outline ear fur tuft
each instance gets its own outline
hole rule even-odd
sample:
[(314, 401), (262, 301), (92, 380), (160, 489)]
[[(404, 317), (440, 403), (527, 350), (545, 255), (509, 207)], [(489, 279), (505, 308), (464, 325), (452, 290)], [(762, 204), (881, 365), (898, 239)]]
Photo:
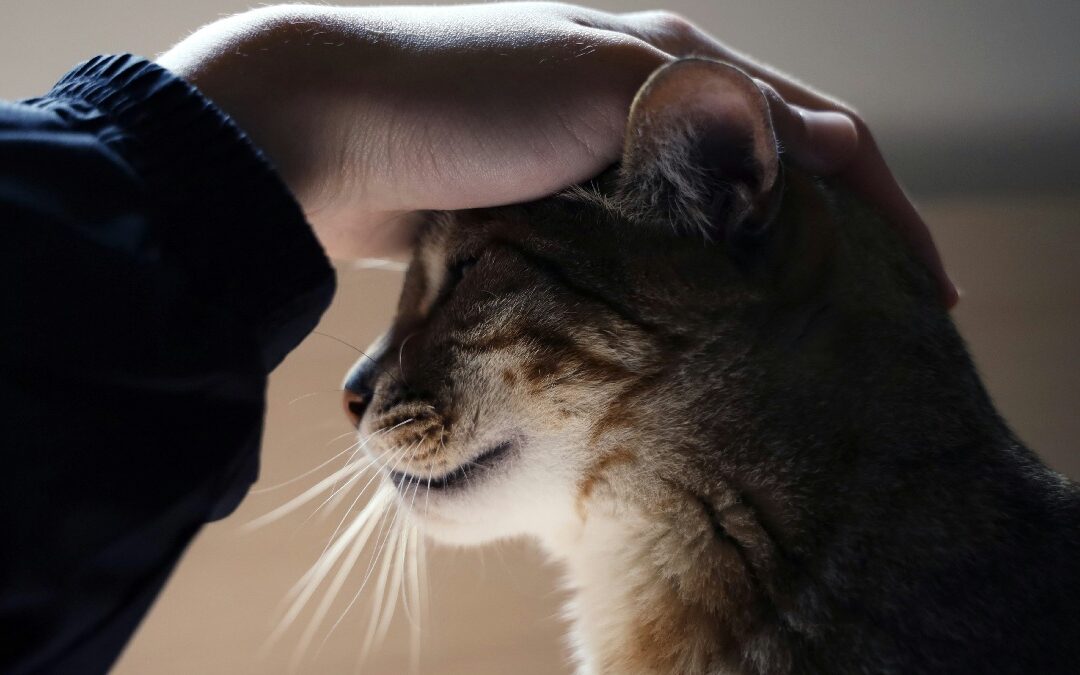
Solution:
[(766, 97), (748, 75), (733, 66), (712, 59), (692, 58), (673, 62), (658, 69), (640, 89), (631, 107), (617, 189), (621, 207), (641, 219), (669, 221), (676, 229), (697, 232), (709, 240), (730, 236), (733, 230), (756, 219), (771, 203), (770, 194), (779, 181), (779, 155)]

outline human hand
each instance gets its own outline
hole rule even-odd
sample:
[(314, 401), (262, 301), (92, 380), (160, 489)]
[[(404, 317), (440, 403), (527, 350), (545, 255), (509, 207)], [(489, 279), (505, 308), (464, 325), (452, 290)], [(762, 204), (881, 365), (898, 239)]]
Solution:
[(748, 56), (732, 50), (680, 18), (661, 12), (645, 12), (619, 16), (612, 30), (626, 31), (675, 57), (693, 55), (713, 57), (736, 65), (754, 77), (768, 98), (775, 128), (786, 152), (800, 165), (818, 175), (837, 177), (872, 205), (903, 235), (937, 280), (943, 304), (950, 309), (959, 301), (958, 291), (948, 276), (927, 226), (888, 166), (867, 124), (852, 107), (813, 89)]
[(297, 197), (329, 254), (338, 258), (404, 252), (410, 237), (409, 215), (423, 209), (460, 209), (537, 199), (593, 176), (618, 159), (627, 109), (641, 82), (670, 56), (630, 34), (592, 26), (604, 14), (568, 5), (524, 3), (464, 6), (351, 8), (310, 6), (281, 6), (251, 11), (207, 26), (161, 57), (159, 62), (193, 83), (234, 118), (273, 161)]
[(313, 6), (279, 6), (255, 10), (208, 25), (163, 55), (158, 62), (195, 84), (238, 122), (273, 161), (299, 200), (327, 252), (336, 258), (403, 253), (412, 237), (413, 214), (421, 210), (474, 208), (535, 199), (591, 177), (619, 159), (628, 108), (641, 83), (659, 66), (682, 55), (706, 55), (729, 61), (758, 78), (769, 97), (780, 139), (793, 158), (814, 173), (838, 176), (877, 207), (903, 232), (941, 282), (945, 304), (952, 306), (957, 298), (925, 225), (887, 167), (865, 123), (851, 109), (733, 51), (679, 17), (663, 12), (610, 14), (570, 5), (547, 3), (504, 3), (467, 6), (350, 8)]

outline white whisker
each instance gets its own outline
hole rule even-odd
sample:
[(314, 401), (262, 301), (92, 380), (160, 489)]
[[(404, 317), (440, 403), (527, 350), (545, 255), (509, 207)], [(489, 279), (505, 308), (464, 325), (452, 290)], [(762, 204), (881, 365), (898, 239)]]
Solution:
[[(368, 541), (377, 524), (384, 518), (388, 510), (385, 506), (374, 516), (375, 511), (363, 511), (357, 515), (357, 520), (366, 519), (364, 526), (354, 539), (348, 553), (325, 592), (300, 640), (297, 651), (298, 656), (302, 657), (303, 653), (308, 649), (315, 634), (325, 617), (346, 579), (355, 566), (358, 557)], [(378, 504), (377, 496), (371, 500)], [(385, 504), (389, 507), (389, 500)]]
[[(403, 535), (406, 535), (415, 529), (413, 525), (409, 520), (408, 515), (412, 511), (420, 483), (419, 480), (413, 483), (409, 506), (409, 510), (403, 520)], [(406, 576), (402, 591), (402, 599), (405, 613), (411, 624), (415, 625), (417, 619), (414, 618), (413, 609), (410, 605), (409, 600), (408, 583), (408, 576)], [(402, 571), (405, 572), (407, 568), (410, 537), (405, 540), (405, 544), (402, 548), (402, 554), (401, 563)]]
[[(420, 667), (422, 630), (429, 612), (427, 592), (428, 580), (425, 539), (409, 515), (416, 508), (420, 490), (426, 480), (423, 509), (426, 513), (430, 499), (433, 460), (428, 462), (426, 479), (416, 479), (409, 490), (400, 490), (382, 478), (395, 473), (427, 439), (423, 437), (408, 446), (388, 448), (381, 453), (360, 455), (374, 438), (415, 421), (410, 418), (358, 440), (319, 465), (290, 480), (258, 492), (280, 488), (307, 477), (347, 454), (346, 463), (289, 501), (247, 524), (244, 529), (254, 530), (278, 520), (329, 492), (304, 522), (318, 514), (336, 512), (339, 504), (349, 496), (353, 497), (318, 558), (286, 594), (279, 620), (267, 641), (267, 646), (276, 643), (294, 624), (306, 607), (313, 608), (289, 661), (289, 671), (297, 671), (308, 655), (330, 612), (347, 581), (357, 575), (359, 562), (366, 549), (372, 551), (356, 592), (322, 638), (314, 655), (316, 660), (330, 638), (368, 586), (373, 603), (359, 654), (358, 669), (366, 662), (374, 648), (384, 640), (392, 624), (399, 598), (410, 624), (410, 669), (417, 673)], [(379, 486), (365, 505), (353, 515), (372, 484)], [(329, 440), (328, 445), (354, 431)], [(466, 469), (465, 482), (471, 482)]]
[[(336, 484), (330, 495), (325, 502), (316, 509), (316, 513), (321, 509), (325, 508), (324, 513), (328, 514), (336, 509), (338, 505), (348, 494), (348, 490), (338, 490)], [(376, 461), (380, 460), (385, 456), (386, 452), (380, 453), (374, 457), (368, 457), (357, 459), (356, 455), (364, 449), (358, 448), (351, 454), (346, 463), (353, 466), (367, 462), (367, 469), (374, 465)], [(366, 490), (366, 486), (360, 490)]]
[(421, 617), (424, 625), (430, 625), (430, 607), (429, 584), (427, 550), (427, 543), (426, 536), (422, 533), (418, 533), (418, 541), (420, 557), (420, 583), (419, 596), (422, 604), (421, 611)]
[[(324, 646), (338, 626), (349, 612), (361, 595), (368, 581), (377, 561), (378, 552), (372, 558), (365, 576), (358, 589), (350, 600), (346, 607), (324, 637), (316, 654), (320, 653)], [(376, 494), (383, 493), (387, 494), (387, 499), (392, 501), (395, 491), (393, 488), (384, 484)], [(384, 527), (380, 527), (380, 534), (376, 537), (377, 543), (381, 538)], [(382, 526), (386, 526), (386, 517), (380, 519)]]
[(323, 492), (337, 480), (353, 471), (353, 467), (347, 466), (337, 470), (301, 494), (266, 514), (255, 519), (243, 526), (244, 531), (253, 531), (278, 520), (310, 501)]
[[(391, 620), (394, 615), (404, 578), (404, 563), (405, 549), (407, 542), (407, 528), (399, 525), (396, 546), (390, 553), (399, 564), (392, 564), (392, 575), (382, 602), (385, 607), (374, 639), (373, 646), (382, 643), (388, 631)], [(397, 556), (400, 550), (401, 556)]]
[[(353, 475), (340, 485), (335, 487), (329, 496), (324, 499), (304, 520), (303, 524), (307, 523), (325, 507), (333, 501), (337, 502), (336, 498), (348, 494), (350, 486), (361, 478), (367, 470), (375, 466), (378, 461), (379, 457), (373, 457), (363, 460), (362, 462), (352, 466)], [(378, 477), (377, 472), (369, 479), (369, 483), (365, 485), (357, 495), (357, 500), (362, 494), (371, 481)], [(353, 507), (357, 501), (354, 498)]]
[[(344, 498), (345, 493), (337, 491), (337, 485), (334, 485), (334, 491), (325, 503), (320, 505), (316, 510), (317, 512), (325, 506), (329, 505), (329, 509), (332, 510), (336, 508), (339, 501)], [(378, 430), (372, 433), (371, 436), (386, 434), (391, 432), (402, 426), (412, 422), (415, 418), (408, 418), (388, 428)], [(359, 452), (361, 448), (358, 448), (352, 457), (349, 458), (349, 462), (351, 463), (355, 454)], [(381, 453), (380, 458), (386, 454)]]
[[(366, 661), (372, 647), (382, 619), (384, 599), (394, 556), (393, 546), (394, 548), (398, 540), (394, 537), (394, 543), (381, 563), (375, 589), (375, 600), (369, 622), (368, 629), (363, 641), (358, 664), (358, 668)], [(388, 536), (387, 541), (392, 538)]]
[[(248, 494), (259, 494), (276, 490), (296, 482), (308, 476), (329, 464), (343, 455), (358, 448), (360, 441), (355, 442), (318, 465), (292, 478), (280, 483), (271, 486), (250, 490)], [(329, 445), (334, 442), (346, 436), (357, 433), (353, 430), (340, 435), (328, 441), (325, 445)]]
[(391, 496), (377, 492), (354, 521), (315, 563), (298, 584), (302, 588), (271, 636), (271, 641), (276, 641), (289, 627), (317, 589), (350, 542), (358, 536), (372, 513), (385, 508)]
[(333, 393), (341, 394), (343, 390), (341, 389), (335, 389), (333, 390), (324, 390), (312, 392), (302, 395), (298, 396), (287, 402), (286, 406), (290, 406), (296, 402), (310, 397), (322, 394)]
[(401, 382), (406, 385), (408, 384), (403, 365), (403, 351), (406, 345), (417, 333), (413, 332), (406, 336), (402, 341), (399, 347), (398, 361), (399, 363), (399, 371)]
[[(266, 514), (255, 519), (243, 526), (243, 531), (250, 532), (280, 519), (313, 499), (343, 477), (366, 470), (372, 463), (368, 462), (364, 465), (359, 467), (349, 463), (329, 475), (296, 497)], [(378, 431), (368, 436), (357, 446), (356, 450), (362, 449), (379, 434), (392, 429)]]
[(416, 613), (415, 617), (411, 616), (410, 661), (412, 672), (418, 673), (420, 665), (420, 651), (422, 628), (425, 624), (423, 620), (420, 579), (419, 544), (420, 534), (415, 525), (409, 525), (409, 544), (408, 548), (411, 553), (409, 560), (410, 565), (408, 578), (412, 582), (405, 585), (408, 590), (411, 586), (411, 603)]
[[(332, 544), (338, 540), (338, 534), (356, 505), (366, 492), (368, 486), (375, 480), (380, 477), (377, 473), (368, 479), (368, 483), (357, 492), (356, 496), (328, 539), (326, 544), (318, 559), (321, 559), (327, 552)], [(365, 515), (371, 502), (369, 501), (357, 516), (357, 518), (370, 517)], [(306, 583), (310, 571), (301, 578), (301, 583)], [(388, 510), (388, 504), (384, 511)]]
[[(375, 552), (372, 556), (360, 586), (344, 611), (325, 636), (319, 648), (320, 653), (324, 645), (364, 590), (395, 528), (401, 510), (397, 507), (388, 527), (385, 526), (385, 518), (381, 519), (380, 534), (376, 537)], [(389, 467), (389, 471), (393, 472), (409, 452), (417, 447), (418, 443), (402, 448), (395, 454), (396, 458)], [(393, 487), (384, 484), (376, 494), (386, 496), (388, 503), (392, 503), (397, 491)], [(389, 558), (393, 558), (393, 549), (388, 554)], [(386, 537), (382, 537), (385, 531)], [(388, 562), (384, 560), (384, 566)]]
[[(321, 559), (333, 543), (337, 541), (336, 537), (341, 527), (356, 504), (366, 491), (369, 486), (377, 480), (381, 479), (381, 474), (377, 472), (369, 478), (367, 483), (363, 486), (352, 503), (344, 516), (328, 539), (327, 543), (319, 557)], [(388, 454), (393, 453), (395, 459), (408, 451), (408, 447), (395, 450), (391, 448), (372, 460), (376, 461)], [(306, 583), (312, 570), (308, 570), (310, 571), (302, 577), (299, 584)], [(384, 510), (388, 510), (391, 502), (387, 502)], [(380, 528), (380, 534), (376, 541), (381, 539), (382, 530)], [(362, 511), (358, 518), (362, 516), (364, 512)], [(378, 490), (376, 496), (382, 491)], [(367, 505), (364, 510), (366, 511)]]

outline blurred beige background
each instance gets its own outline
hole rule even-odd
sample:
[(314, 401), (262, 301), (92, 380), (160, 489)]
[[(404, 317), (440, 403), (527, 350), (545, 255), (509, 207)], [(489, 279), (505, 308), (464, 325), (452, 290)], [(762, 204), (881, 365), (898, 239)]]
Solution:
[[(852, 102), (866, 114), (891, 160), (923, 208), (950, 270), (966, 294), (955, 315), (999, 408), (1024, 440), (1058, 470), (1080, 478), (1080, 357), (1080, 69), (1075, 30), (1080, 24), (1080, 2), (835, 0), (784, 2), (772, 0), (671, 0), (663, 6), (682, 13), (725, 40)], [(317, 502), (280, 522), (248, 535), (240, 527), (311, 485), (324, 470), (275, 491), (252, 495), (234, 516), (203, 530), (115, 670), (123, 675), (285, 673), (301, 630), (292, 630), (275, 646), (263, 650), (286, 591), (315, 560), (341, 516), (308, 518)], [(477, 551), (434, 550), (430, 562), (430, 615), (423, 626), (421, 672), (477, 675), (512, 672), (523, 675), (569, 672), (559, 616), (558, 572), (528, 543), (512, 543)], [(0, 99), (39, 94), (74, 63), (99, 52), (131, 51), (152, 56), (200, 24), (251, 5), (233, 0), (141, 1), (5, 0), (0, 8)], [(314, 334), (272, 377), (260, 488), (293, 479), (350, 444), (336, 389), (356, 353), (332, 339)], [(341, 266), (339, 295), (319, 330), (363, 348), (389, 322), (401, 275)], [(370, 607), (364, 595), (330, 635), (325, 626), (298, 670), (305, 673), (354, 673)], [(409, 619), (399, 610), (386, 642), (359, 672), (386, 674), (409, 673)], [(593, 6), (625, 11), (655, 7), (653, 2), (604, 0)], [(330, 613), (330, 624), (343, 612), (359, 580), (354, 578)]]

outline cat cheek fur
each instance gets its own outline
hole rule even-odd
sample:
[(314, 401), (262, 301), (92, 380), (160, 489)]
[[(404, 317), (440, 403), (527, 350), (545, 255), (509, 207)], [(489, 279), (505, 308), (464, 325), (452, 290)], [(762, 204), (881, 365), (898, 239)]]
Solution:
[(529, 360), (516, 353), (492, 353), (477, 355), (470, 365), (457, 364), (456, 372), (471, 372), (470, 378), (454, 387), (454, 406), (471, 412), (476, 425), (456, 429), (469, 439), (469, 447), (482, 447), (508, 437), (514, 444), (509, 456), (462, 491), (444, 494), (432, 493), (424, 505), (434, 517), (417, 514), (432, 537), (451, 544), (476, 543), (526, 534), (553, 543), (578, 539), (589, 510), (610, 486), (606, 481), (617, 465), (626, 460), (625, 453), (598, 454), (597, 449), (586, 442), (610, 395), (598, 390), (594, 383), (565, 382), (552, 386), (550, 376), (532, 381), (524, 374), (532, 368)]
[[(596, 403), (575, 403), (573, 385), (550, 387), (560, 373), (526, 343), (512, 336), (513, 311), (499, 308), (508, 302), (484, 294), (468, 303), (491, 302), (473, 321), (445, 320), (430, 315), (436, 302), (451, 303), (442, 286), (452, 252), (446, 240), (463, 227), (453, 216), (439, 216), (420, 247), (406, 281), (398, 321), (380, 365), (382, 372), (373, 400), (361, 422), (361, 435), (372, 439), (365, 450), (373, 457), (392, 457), (393, 470), (418, 476), (439, 476), (467, 463), (486, 449), (508, 442), (513, 445), (507, 455), (489, 469), (470, 471), (462, 485), (450, 490), (423, 490), (423, 481), (411, 491), (403, 489), (401, 502), (412, 511), (420, 526), (435, 539), (456, 544), (474, 544), (505, 537), (561, 530), (578, 517), (574, 510), (578, 471), (574, 467), (587, 461), (578, 442), (587, 428), (581, 413)], [(590, 390), (577, 393), (588, 397)]]

